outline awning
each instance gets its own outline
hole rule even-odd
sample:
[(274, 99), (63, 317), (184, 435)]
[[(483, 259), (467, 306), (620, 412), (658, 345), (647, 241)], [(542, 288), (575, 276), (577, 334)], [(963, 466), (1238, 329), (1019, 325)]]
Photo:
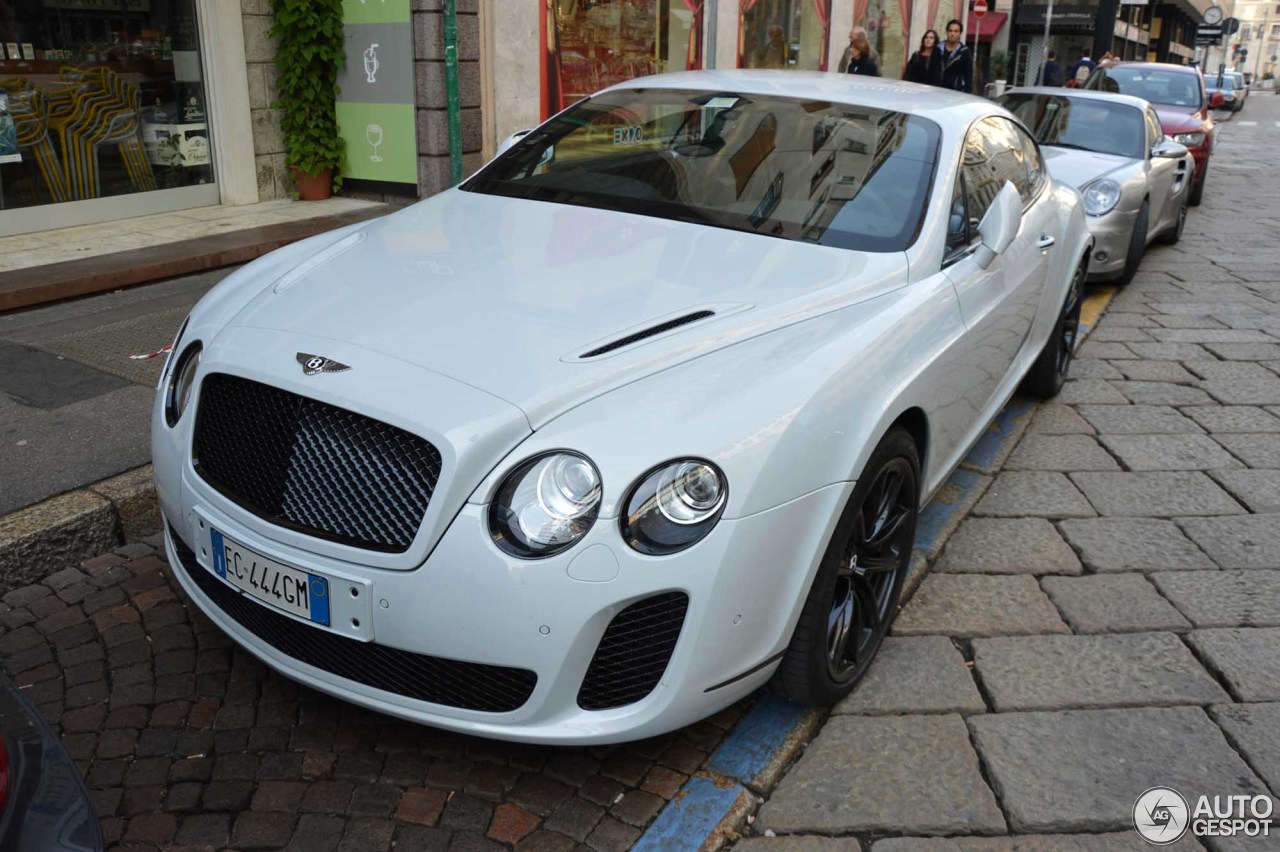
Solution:
[(971, 34), (976, 32), (980, 41), (991, 43), (1008, 18), (1008, 13), (994, 12), (989, 12), (979, 20), (970, 13), (968, 19), (968, 24), (965, 30), (966, 38), (973, 38)]

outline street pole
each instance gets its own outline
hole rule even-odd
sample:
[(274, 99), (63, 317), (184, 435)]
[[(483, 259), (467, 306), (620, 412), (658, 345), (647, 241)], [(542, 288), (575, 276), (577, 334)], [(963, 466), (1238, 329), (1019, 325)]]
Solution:
[(716, 68), (716, 55), (717, 43), (716, 38), (718, 27), (718, 0), (706, 0), (703, 7), (703, 29), (706, 34), (706, 56), (703, 63), (704, 68), (712, 69)]
[(1043, 76), (1045, 64), (1047, 63), (1049, 46), (1051, 22), (1054, 4), (1053, 0), (1048, 0), (1045, 18), (1044, 35), (1044, 42), (1042, 54), (1042, 58), (1039, 75), (1040, 75), (1040, 85), (1044, 84)]
[(448, 134), (451, 185), (456, 185), (461, 182), (463, 176), (462, 147), (462, 137), (460, 115), (459, 71), (457, 49), (457, 25), (456, 0), (444, 0), (444, 23), (445, 80), (446, 86)]

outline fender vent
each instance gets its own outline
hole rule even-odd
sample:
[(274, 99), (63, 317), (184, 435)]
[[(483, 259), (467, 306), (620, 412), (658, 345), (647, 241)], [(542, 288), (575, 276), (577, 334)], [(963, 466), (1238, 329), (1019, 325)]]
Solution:
[(588, 358), (597, 357), (626, 347), (648, 338), (658, 335), (682, 326), (714, 316), (716, 312), (709, 310), (702, 310), (672, 319), (628, 335), (582, 354), (581, 358)]

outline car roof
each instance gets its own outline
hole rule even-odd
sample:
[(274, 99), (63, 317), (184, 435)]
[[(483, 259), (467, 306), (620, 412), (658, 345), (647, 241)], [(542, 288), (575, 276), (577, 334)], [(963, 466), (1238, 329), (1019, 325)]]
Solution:
[(1124, 104), (1144, 110), (1151, 105), (1144, 99), (1129, 95), (1094, 90), (1076, 89), (1067, 89), (1060, 87), (1045, 87), (1019, 87), (1008, 90), (1004, 94), (1041, 94), (1086, 100), (1098, 100)]
[(1194, 67), (1170, 63), (1129, 61), (1111, 61), (1098, 66), (1105, 70), (1113, 67), (1122, 66), (1144, 66), (1156, 70), (1167, 71), (1179, 73), (1196, 74), (1201, 74), (1200, 70)]
[(1004, 110), (990, 100), (937, 87), (872, 77), (825, 72), (776, 69), (732, 69), (679, 72), (632, 79), (608, 88), (603, 91), (651, 88), (727, 92), (822, 100), (937, 118), (940, 111), (957, 120), (969, 120)]

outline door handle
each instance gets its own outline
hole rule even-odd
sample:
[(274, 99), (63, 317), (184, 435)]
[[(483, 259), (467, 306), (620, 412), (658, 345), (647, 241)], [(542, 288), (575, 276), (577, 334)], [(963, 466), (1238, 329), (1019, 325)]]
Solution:
[(1037, 247), (1042, 250), (1052, 247), (1056, 242), (1054, 237), (1043, 233), (1037, 242)]

